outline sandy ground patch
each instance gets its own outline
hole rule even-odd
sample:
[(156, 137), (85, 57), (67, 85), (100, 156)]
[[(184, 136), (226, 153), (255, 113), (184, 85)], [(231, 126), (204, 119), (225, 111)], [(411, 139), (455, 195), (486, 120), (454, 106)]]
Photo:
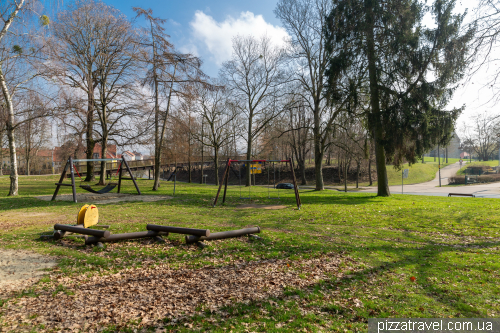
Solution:
[(0, 295), (5, 295), (12, 291), (21, 290), (29, 286), (40, 279), (43, 275), (48, 273), (41, 270), (56, 266), (57, 262), (53, 257), (46, 256), (26, 251), (0, 249)]
[(253, 208), (271, 210), (276, 210), (288, 208), (284, 205), (267, 205), (249, 204), (244, 204), (236, 207), (236, 209), (251, 209)]
[(138, 269), (128, 269), (112, 275), (88, 277), (80, 276), (69, 278), (59, 278), (54, 284), (64, 286), (65, 290), (53, 296), (54, 290), (41, 290), (38, 297), (24, 297), (9, 301), (0, 310), (4, 314), (0, 318), (4, 323), (6, 329), (18, 328), (21, 323), (27, 324), (25, 329), (41, 324), (45, 326), (44, 330), (73, 329), (94, 332), (108, 325), (122, 325), (141, 318), (141, 325), (154, 326), (161, 325), (164, 318), (180, 318), (193, 315), (209, 309), (215, 311), (231, 304), (270, 299), (268, 297), (284, 297), (284, 291), (287, 286), (304, 290), (313, 286), (322, 280), (349, 278), (341, 273), (343, 265), (349, 266), (351, 271), (360, 269), (360, 264), (351, 258), (335, 253), (328, 253), (318, 258), (301, 260), (268, 260), (248, 262), (241, 261), (222, 267), (209, 266), (201, 269), (171, 269), (167, 264)]
[[(150, 202), (173, 199), (171, 196), (142, 195), (135, 195), (120, 193), (110, 193), (102, 194), (98, 195), (90, 193), (77, 193), (77, 201), (83, 203), (91, 202), (93, 203), (97, 202), (101, 204), (105, 204), (122, 202), (135, 201)], [(72, 194), (64, 194), (56, 196), (56, 201), (73, 201)], [(45, 195), (43, 196), (37, 196), (36, 198), (41, 200), (48, 201), (52, 200), (52, 195)]]

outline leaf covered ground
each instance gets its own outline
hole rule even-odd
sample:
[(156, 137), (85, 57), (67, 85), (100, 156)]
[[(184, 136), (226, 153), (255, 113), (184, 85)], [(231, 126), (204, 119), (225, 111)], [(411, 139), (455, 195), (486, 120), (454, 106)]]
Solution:
[[(301, 191), (302, 209), (296, 210), (292, 192), (280, 191), (281, 200), (268, 199), (266, 188), (252, 188), (252, 200), (240, 201), (238, 187), (230, 188), (226, 205), (212, 208), (210, 204), (217, 188), (209, 185), (177, 184), (175, 197), (169, 201), (121, 203), (99, 206), (100, 224), (110, 224), (112, 234), (144, 230), (147, 223), (210, 229), (214, 232), (260, 225), (262, 241), (244, 237), (210, 242), (205, 249), (185, 244), (182, 235), (169, 235), (163, 245), (147, 239), (105, 244), (104, 251), (85, 245), (82, 239), (68, 237), (58, 241), (41, 241), (38, 236), (51, 233), (53, 223), (73, 223), (81, 203), (40, 201), (33, 196), (51, 194), (55, 177), (22, 177), (20, 195), (16, 198), (0, 197), (0, 248), (26, 249), (57, 258), (59, 265), (37, 283), (26, 285), (20, 290), (0, 297), (0, 331), (35, 331), (137, 331), (287, 332), (292, 330), (310, 332), (365, 332), (369, 317), (498, 317), (500, 313), (500, 288), (497, 282), (500, 276), (500, 203), (494, 199), (456, 198), (395, 195), (389, 198), (378, 198), (371, 194), (344, 194), (331, 191)], [(141, 180), (140, 185), (145, 195), (172, 195), (172, 184), (163, 184), (159, 192), (151, 192), (151, 181)], [(280, 204), (287, 207), (280, 210), (236, 209), (243, 204)], [(6, 193), (8, 179), (0, 177), (0, 192)], [(133, 193), (131, 186), (124, 190)]]

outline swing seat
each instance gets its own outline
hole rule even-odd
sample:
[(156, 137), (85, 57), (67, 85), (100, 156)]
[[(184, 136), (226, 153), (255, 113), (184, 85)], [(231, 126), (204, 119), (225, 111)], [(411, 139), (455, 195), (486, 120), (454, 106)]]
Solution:
[(95, 190), (89, 185), (80, 185), (81, 188), (89, 192), (96, 194), (103, 194), (111, 192), (117, 185), (116, 183), (110, 183), (103, 188), (99, 190)]

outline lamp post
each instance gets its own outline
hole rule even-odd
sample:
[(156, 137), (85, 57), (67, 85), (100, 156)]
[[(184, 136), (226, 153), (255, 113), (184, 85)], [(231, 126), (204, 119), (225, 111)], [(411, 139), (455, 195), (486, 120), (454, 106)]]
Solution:
[(439, 187), (441, 187), (441, 180), (440, 165), (440, 160), (439, 143), (438, 144), (438, 171), (439, 183)]

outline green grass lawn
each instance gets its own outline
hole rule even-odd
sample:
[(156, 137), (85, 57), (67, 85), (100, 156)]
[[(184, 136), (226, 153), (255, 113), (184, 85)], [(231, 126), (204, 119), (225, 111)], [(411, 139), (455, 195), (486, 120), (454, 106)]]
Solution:
[[(51, 176), (20, 177), (20, 197), (7, 197), (8, 177), (0, 177), (0, 248), (24, 249), (58, 257), (60, 265), (39, 282), (16, 295), (0, 299), (0, 327), (5, 331), (40, 331), (66, 327), (65, 321), (45, 322), (38, 320), (46, 310), (56, 317), (79, 304), (86, 310), (75, 314), (76, 320), (89, 313), (96, 314), (89, 322), (111, 332), (119, 331), (130, 332), (138, 328), (153, 332), (159, 329), (180, 332), (202, 331), (225, 332), (279, 332), (302, 331), (366, 332), (368, 317), (426, 318), (483, 317), (500, 317), (500, 200), (396, 195), (384, 199), (365, 193), (344, 194), (330, 191), (301, 190), (302, 210), (295, 209), (293, 191), (280, 191), (281, 200), (267, 199), (267, 189), (259, 187), (251, 188), (251, 200), (240, 200), (238, 187), (229, 187), (226, 204), (211, 208), (211, 201), (217, 191), (215, 186), (178, 183), (174, 199), (157, 202), (128, 202), (98, 206), (101, 224), (110, 224), (112, 234), (144, 230), (147, 223), (209, 229), (213, 232), (259, 225), (262, 229), (261, 240), (242, 238), (206, 242), (209, 246), (203, 249), (184, 243), (182, 235), (169, 235), (165, 244), (151, 244), (146, 239), (108, 244), (104, 250), (85, 246), (82, 239), (68, 238), (58, 241), (41, 241), (38, 236), (51, 233), (53, 223), (74, 223), (81, 203), (40, 201), (33, 196), (52, 194), (57, 177)], [(179, 290), (180, 295), (191, 280), (205, 276), (203, 286), (218, 291), (225, 271), (235, 274), (235, 283), (247, 275), (253, 277), (244, 284), (253, 292), (244, 298), (206, 293), (182, 296), (183, 302), (189, 303), (191, 297), (205, 297), (204, 301), (190, 307), (176, 309), (173, 314), (142, 321), (140, 311), (151, 316), (166, 303), (152, 296), (150, 286), (166, 283), (166, 291)], [(159, 192), (151, 192), (152, 180), (138, 180), (144, 195), (172, 195), (173, 183), (163, 183)], [(125, 278), (124, 286), (134, 292), (133, 298), (120, 299), (120, 286), (108, 287), (106, 281)], [(237, 209), (239, 204), (285, 204), (282, 210)], [(129, 313), (139, 311), (135, 320), (122, 321), (113, 313), (122, 307)], [(431, 174), (434, 163), (418, 164), (418, 173)], [(149, 307), (137, 311), (132, 306), (149, 298)], [(95, 291), (80, 290), (86, 284), (95, 284)], [(132, 186), (127, 182), (123, 192), (134, 193)], [(107, 304), (114, 298), (111, 308), (91, 304)], [(175, 279), (185, 279), (182, 285), (174, 283)], [(84, 292), (92, 296), (87, 299), (80, 298)], [(417, 175), (416, 164), (409, 172)], [(261, 275), (252, 275), (261, 266)], [(63, 188), (62, 193), (70, 193), (70, 188)], [(253, 299), (254, 292), (263, 297)], [(164, 277), (154, 272), (166, 272)]]
[[(426, 163), (417, 163), (410, 166), (407, 163), (402, 166), (400, 171), (396, 169), (390, 165), (387, 166), (387, 172), (389, 185), (400, 185), (402, 180), (402, 170), (405, 169), (409, 169), (408, 178), (403, 179), (403, 184), (414, 184), (426, 182), (433, 180), (436, 176), (439, 169), (439, 162), (433, 162), (430, 158), (426, 158)], [(456, 162), (455, 159), (449, 159), (448, 163), (441, 162), (441, 167), (444, 167), (448, 165)], [(376, 186), (377, 182), (374, 182), (374, 186)]]

